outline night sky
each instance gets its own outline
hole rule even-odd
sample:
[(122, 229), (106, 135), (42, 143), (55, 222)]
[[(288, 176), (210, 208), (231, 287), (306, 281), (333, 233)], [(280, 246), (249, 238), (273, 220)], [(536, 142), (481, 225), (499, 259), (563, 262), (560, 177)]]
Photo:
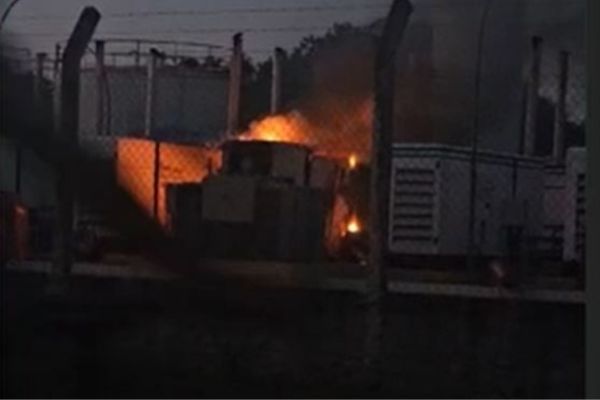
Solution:
[[(266, 58), (276, 45), (290, 49), (303, 37), (309, 34), (320, 34), (335, 22), (368, 23), (385, 16), (392, 0), (168, 0), (20, 0), (6, 21), (3, 32), (17, 45), (31, 48), (33, 52), (44, 51), (52, 53), (56, 41), (65, 40), (82, 8), (87, 5), (93, 5), (104, 15), (95, 37), (114, 37), (183, 40), (206, 42), (225, 46), (229, 46), (232, 33), (236, 30), (245, 30), (245, 46), (247, 53), (256, 58)], [(581, 26), (585, 0), (494, 0), (494, 9), (508, 7), (508, 3), (520, 1), (526, 4), (528, 18), (533, 24), (551, 26), (557, 23)], [(457, 22), (456, 15), (465, 23), (476, 23), (483, 4), (483, 0), (413, 0), (416, 16), (433, 13), (438, 23)], [(566, 35), (571, 45), (579, 46), (583, 41), (583, 28), (580, 32)], [(560, 32), (560, 37), (565, 38), (564, 30), (549, 29), (547, 33)], [(10, 0), (0, 0), (0, 10), (4, 10)], [(134, 13), (130, 17), (123, 14)], [(501, 21), (501, 25), (511, 22)]]
[[(87, 5), (94, 5), (104, 16), (97, 30), (96, 37), (126, 37), (196, 41), (228, 46), (234, 29), (249, 29), (245, 34), (245, 47), (252, 56), (264, 59), (275, 46), (291, 48), (305, 35), (322, 33), (335, 22), (367, 23), (385, 16), (390, 0), (302, 0), (205, 0), (201, 1), (179, 0), (127, 0), (123, 1), (107, 0), (21, 0), (12, 11), (4, 28), (17, 45), (31, 47), (34, 52), (43, 51), (51, 53), (55, 43), (66, 38), (82, 8)], [(0, 0), (4, 10), (9, 0)], [(128, 13), (138, 14), (130, 17), (123, 17)], [(166, 15), (155, 14), (162, 12), (170, 13)]]

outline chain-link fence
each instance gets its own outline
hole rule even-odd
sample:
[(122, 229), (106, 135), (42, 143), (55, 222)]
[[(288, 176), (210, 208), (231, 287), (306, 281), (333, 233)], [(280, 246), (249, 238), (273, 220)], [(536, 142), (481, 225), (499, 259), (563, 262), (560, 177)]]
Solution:
[[(198, 257), (231, 257), (321, 262), (366, 262), (368, 253), (369, 202), (373, 125), (373, 72), (377, 41), (384, 18), (366, 25), (337, 24), (322, 36), (306, 37), (299, 45), (260, 62), (245, 56), (236, 59), (234, 48), (191, 42), (118, 39), (97, 40), (87, 51), (80, 66), (79, 147), (91, 156), (109, 161), (117, 181), (149, 217), (154, 219), (170, 234), (196, 244), (198, 236), (211, 244), (198, 245)], [(398, 49), (392, 149), (385, 152), (391, 159), (388, 239), (388, 268), (393, 272), (413, 267), (462, 273), (470, 256), (481, 272), (498, 263), (529, 274), (551, 274), (568, 264), (581, 263), (584, 235), (583, 206), (585, 167), (585, 87), (583, 55), (571, 45), (541, 34), (540, 56), (531, 45), (532, 32), (548, 32), (532, 26), (527, 13), (517, 2), (491, 3), (486, 20), (464, 18), (460, 11), (467, 7), (481, 17), (483, 5), (446, 6), (432, 1), (417, 5)], [(51, 169), (37, 165), (25, 149), (17, 150), (7, 143), (3, 162), (17, 166), (12, 177), (3, 177), (3, 190), (17, 194), (29, 211), (32, 258), (38, 248), (51, 249), (53, 196)], [(28, 89), (37, 113), (50, 121), (57, 119), (62, 41), (52, 57), (31, 57)], [(92, 233), (102, 219), (93, 208), (80, 203), (76, 220)], [(51, 200), (33, 200), (37, 195)]]
[[(436, 396), (433, 380), (452, 392), (511, 397), (555, 393), (578, 394), (582, 387), (582, 309), (520, 301), (582, 303), (581, 287), (585, 245), (585, 65), (578, 35), (580, 13), (549, 11), (544, 1), (414, 0), (408, 27), (398, 38), (390, 97), (374, 95), (376, 59), (385, 22), (386, 2), (368, 22), (340, 23), (277, 49), (253, 49), (265, 26), (234, 37), (233, 46), (181, 41), (94, 38), (80, 65), (76, 156), (64, 152), (72, 171), (55, 172), (62, 165), (61, 84), (63, 41), (50, 57), (14, 50), (11, 89), (41, 131), (20, 142), (21, 132), (0, 132), (1, 261), (7, 269), (50, 268), (62, 250), (75, 257), (72, 274), (185, 276), (185, 284), (154, 290), (134, 279), (120, 284), (72, 279), (79, 291), (71, 299), (95, 297), (87, 312), (107, 315), (105, 301), (114, 301), (133, 322), (124, 328), (121, 319), (100, 339), (95, 324), (90, 330), (95, 338), (73, 353), (113, 367), (126, 356), (147, 367), (160, 358), (161, 368), (176, 368), (157, 384), (165, 391), (183, 385), (195, 394), (206, 381), (218, 393), (239, 377), (250, 386), (265, 379), (265, 370), (284, 388), (311, 389), (335, 379), (332, 391), (354, 393), (347, 379), (362, 390), (377, 380), (379, 392)], [(361, 291), (370, 271), (374, 154), (388, 160), (384, 266), (388, 292), (412, 296), (386, 296), (381, 314), (338, 289)], [(309, 287), (296, 311), (289, 291), (280, 298), (264, 287), (228, 291), (207, 271), (286, 288)], [(141, 292), (168, 299), (178, 311), (141, 321), (137, 307)], [(109, 368), (110, 392), (126, 379), (131, 391), (145, 387), (157, 371), (138, 370), (132, 379), (126, 368)], [(56, 187), (66, 183), (75, 199), (73, 226), (64, 226)], [(22, 336), (19, 331), (32, 313), (12, 313), (22, 319), (11, 327), (12, 342), (26, 348), (39, 331)], [(374, 134), (390, 134), (393, 146), (373, 151)], [(340, 6), (294, 7), (292, 12), (341, 12)], [(18, 281), (11, 290), (11, 307), (23, 300)], [(70, 318), (34, 307), (43, 320)], [(27, 364), (16, 349), (11, 355), (11, 367)], [(304, 32), (296, 26), (273, 29), (271, 33)], [(54, 339), (53, 333), (33, 343), (41, 349)], [(435, 300), (436, 294), (468, 298)], [(207, 285), (184, 291), (190, 281)], [(389, 116), (389, 125), (374, 119), (379, 115)], [(269, 14), (291, 11), (269, 7)], [(243, 11), (261, 15), (261, 8)], [(50, 361), (41, 370), (54, 371)]]

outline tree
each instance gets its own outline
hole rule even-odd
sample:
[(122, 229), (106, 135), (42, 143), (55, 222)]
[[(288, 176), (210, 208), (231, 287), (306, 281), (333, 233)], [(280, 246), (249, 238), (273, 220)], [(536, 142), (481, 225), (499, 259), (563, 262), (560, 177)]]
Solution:
[[(326, 110), (330, 111), (330, 107), (323, 107), (325, 102), (334, 103), (330, 100), (335, 96), (335, 103), (343, 104), (345, 99), (350, 102), (359, 95), (364, 100), (371, 88), (371, 76), (363, 72), (371, 70), (373, 43), (373, 36), (368, 27), (357, 27), (347, 23), (333, 25), (323, 36), (311, 35), (304, 37), (292, 51), (283, 55), (282, 100), (283, 109), (301, 108), (308, 113), (315, 113), (319, 110)], [(269, 113), (270, 97), (272, 60), (268, 59), (255, 65), (252, 76), (245, 82), (242, 104), (242, 124), (246, 124)]]

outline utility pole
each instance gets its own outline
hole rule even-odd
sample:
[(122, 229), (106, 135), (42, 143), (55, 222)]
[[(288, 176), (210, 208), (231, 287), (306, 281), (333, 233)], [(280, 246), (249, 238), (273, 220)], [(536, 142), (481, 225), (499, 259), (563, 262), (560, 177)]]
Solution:
[(80, 67), (81, 60), (101, 17), (99, 12), (94, 7), (86, 7), (82, 12), (68, 41), (62, 57), (60, 104), (59, 142), (65, 151), (66, 157), (61, 157), (58, 167), (57, 182), (57, 228), (55, 238), (55, 262), (54, 269), (61, 277), (66, 278), (72, 269), (73, 257), (74, 191), (71, 175), (73, 159), (72, 155), (77, 151), (78, 145)]
[(395, 0), (387, 17), (377, 49), (374, 74), (374, 119), (371, 161), (369, 231), (370, 250), (368, 267), (367, 290), (367, 331), (365, 347), (365, 360), (368, 367), (378, 367), (382, 332), (382, 300), (386, 291), (385, 266), (385, 258), (388, 251), (389, 213), (391, 156), (393, 137), (395, 79), (396, 71), (395, 61), (398, 48), (413, 9), (409, 0)]

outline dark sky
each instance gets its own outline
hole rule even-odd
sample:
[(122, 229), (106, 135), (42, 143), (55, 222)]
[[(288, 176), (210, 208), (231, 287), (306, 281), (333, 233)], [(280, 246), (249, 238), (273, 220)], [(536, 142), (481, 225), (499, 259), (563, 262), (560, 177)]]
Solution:
[[(256, 57), (265, 57), (274, 46), (291, 47), (307, 34), (324, 32), (325, 28), (336, 22), (366, 23), (385, 15), (391, 0), (205, 0), (199, 1), (175, 0), (20, 0), (9, 17), (4, 28), (21, 44), (34, 50), (51, 52), (56, 41), (65, 39), (82, 8), (87, 5), (93, 5), (104, 15), (96, 36), (113, 37), (132, 37), (207, 42), (228, 46), (233, 29), (250, 29), (245, 35), (245, 47)], [(130, 17), (118, 17), (113, 14), (133, 13), (138, 15)], [(2, 11), (9, 0), (0, 0)], [(168, 15), (156, 15), (162, 12), (172, 13)], [(140, 13), (155, 13), (152, 15), (140, 15)], [(174, 16), (172, 12), (180, 13)]]
[[(7, 20), (4, 28), (16, 44), (31, 48), (34, 52), (41, 51), (52, 53), (55, 42), (66, 39), (82, 7), (93, 4), (103, 15), (96, 37), (111, 37), (142, 38), (197, 41), (229, 46), (233, 30), (245, 30), (245, 49), (254, 58), (266, 58), (275, 46), (291, 48), (303, 37), (312, 33), (322, 33), (335, 22), (368, 23), (385, 16), (392, 0), (154, 0), (20, 0)], [(476, 23), (480, 14), (483, 0), (413, 0), (416, 16), (433, 15), (434, 25)], [(557, 20), (579, 23), (584, 0), (493, 0), (495, 9), (506, 7), (507, 3), (520, 1), (526, 4), (527, 19), (531, 22), (552, 27)], [(0, 0), (0, 10), (4, 10), (9, 0)], [(545, 36), (557, 30), (551, 28), (545, 31)], [(564, 37), (564, 30), (560, 30), (560, 36)], [(574, 41), (582, 43), (581, 38)]]

